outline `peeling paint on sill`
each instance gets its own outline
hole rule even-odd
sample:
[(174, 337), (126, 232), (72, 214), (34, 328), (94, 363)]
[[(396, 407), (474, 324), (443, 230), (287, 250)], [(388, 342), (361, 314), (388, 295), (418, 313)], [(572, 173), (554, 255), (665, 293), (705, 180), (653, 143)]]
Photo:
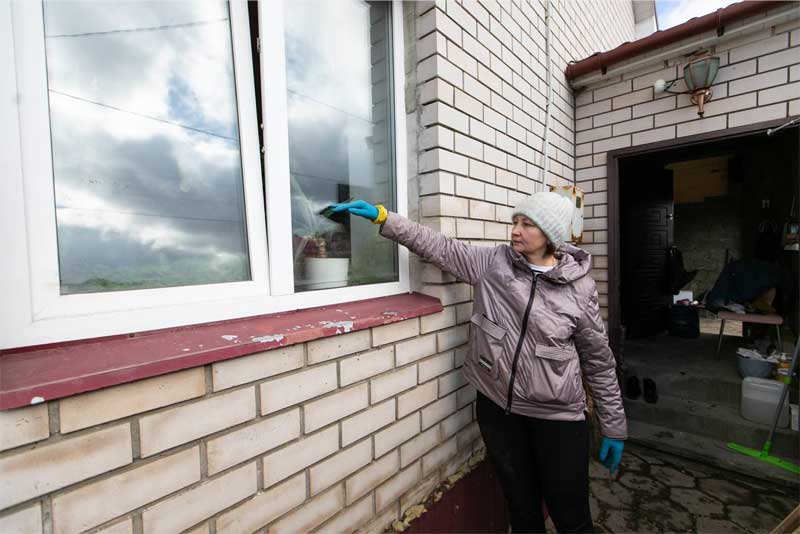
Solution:
[(274, 335), (267, 335), (256, 337), (251, 338), (253, 342), (265, 343), (272, 342), (279, 342), (284, 339), (284, 336), (280, 334)]
[(337, 334), (346, 333), (350, 332), (353, 327), (353, 321), (339, 321), (335, 322), (329, 321), (320, 321), (320, 324), (325, 328), (335, 328)]
[(226, 340), (228, 341), (232, 341), (237, 339), (239, 337), (236, 335), (222, 335), (221, 337)]

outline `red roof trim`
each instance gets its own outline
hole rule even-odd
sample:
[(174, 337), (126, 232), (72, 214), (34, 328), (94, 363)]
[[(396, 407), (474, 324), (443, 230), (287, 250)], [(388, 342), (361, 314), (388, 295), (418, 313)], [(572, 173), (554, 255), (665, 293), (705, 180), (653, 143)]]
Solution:
[(410, 293), (308, 309), (157, 331), (0, 351), (0, 411), (86, 392), (267, 350), (396, 322), (441, 311), (443, 307), (439, 299), (417, 293)]
[(715, 29), (723, 32), (726, 25), (738, 20), (750, 17), (794, 2), (788, 1), (743, 1), (700, 17), (695, 17), (684, 23), (665, 30), (659, 31), (641, 39), (631, 42), (627, 42), (607, 52), (598, 52), (585, 59), (569, 64), (564, 71), (568, 81), (597, 70), (604, 71), (610, 66), (648, 51), (662, 47), (701, 33)]

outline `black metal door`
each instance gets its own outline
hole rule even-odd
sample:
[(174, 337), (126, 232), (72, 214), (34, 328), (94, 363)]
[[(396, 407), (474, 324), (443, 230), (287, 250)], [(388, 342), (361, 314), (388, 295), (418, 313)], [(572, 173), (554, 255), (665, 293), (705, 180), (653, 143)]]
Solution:
[(667, 170), (651, 161), (649, 165), (645, 162), (634, 162), (620, 167), (621, 191), (622, 202), (621, 206), (622, 268), (623, 276), (621, 281), (622, 303), (622, 319), (628, 338), (643, 337), (658, 334), (667, 329), (671, 297), (668, 274), (669, 249), (673, 242), (673, 180), (672, 171)]

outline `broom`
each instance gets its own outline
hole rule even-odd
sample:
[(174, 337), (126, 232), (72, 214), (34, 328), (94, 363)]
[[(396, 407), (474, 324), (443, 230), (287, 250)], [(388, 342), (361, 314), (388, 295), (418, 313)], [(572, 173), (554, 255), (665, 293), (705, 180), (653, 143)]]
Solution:
[(800, 339), (798, 339), (794, 349), (788, 383), (784, 383), (780, 399), (775, 412), (773, 424), (769, 435), (761, 450), (749, 448), (732, 442), (727, 444), (729, 449), (786, 470), (796, 474), (800, 474), (800, 465), (795, 464), (778, 457), (770, 455), (770, 451), (784, 401), (789, 390), (789, 386), (797, 364), (798, 354), (800, 347)]

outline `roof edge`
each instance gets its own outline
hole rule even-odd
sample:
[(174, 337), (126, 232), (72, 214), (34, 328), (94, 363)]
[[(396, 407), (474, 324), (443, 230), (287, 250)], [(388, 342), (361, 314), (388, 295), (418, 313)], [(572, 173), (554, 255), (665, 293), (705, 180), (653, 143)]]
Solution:
[(570, 81), (596, 70), (605, 72), (608, 67), (648, 51), (666, 46), (701, 33), (714, 29), (722, 35), (727, 24), (779, 7), (794, 3), (790, 0), (771, 0), (767, 1), (743, 1), (715, 11), (701, 17), (695, 17), (681, 24), (665, 30), (658, 31), (648, 36), (638, 40), (624, 43), (607, 52), (598, 52), (582, 60), (568, 64), (565, 70), (565, 77)]

